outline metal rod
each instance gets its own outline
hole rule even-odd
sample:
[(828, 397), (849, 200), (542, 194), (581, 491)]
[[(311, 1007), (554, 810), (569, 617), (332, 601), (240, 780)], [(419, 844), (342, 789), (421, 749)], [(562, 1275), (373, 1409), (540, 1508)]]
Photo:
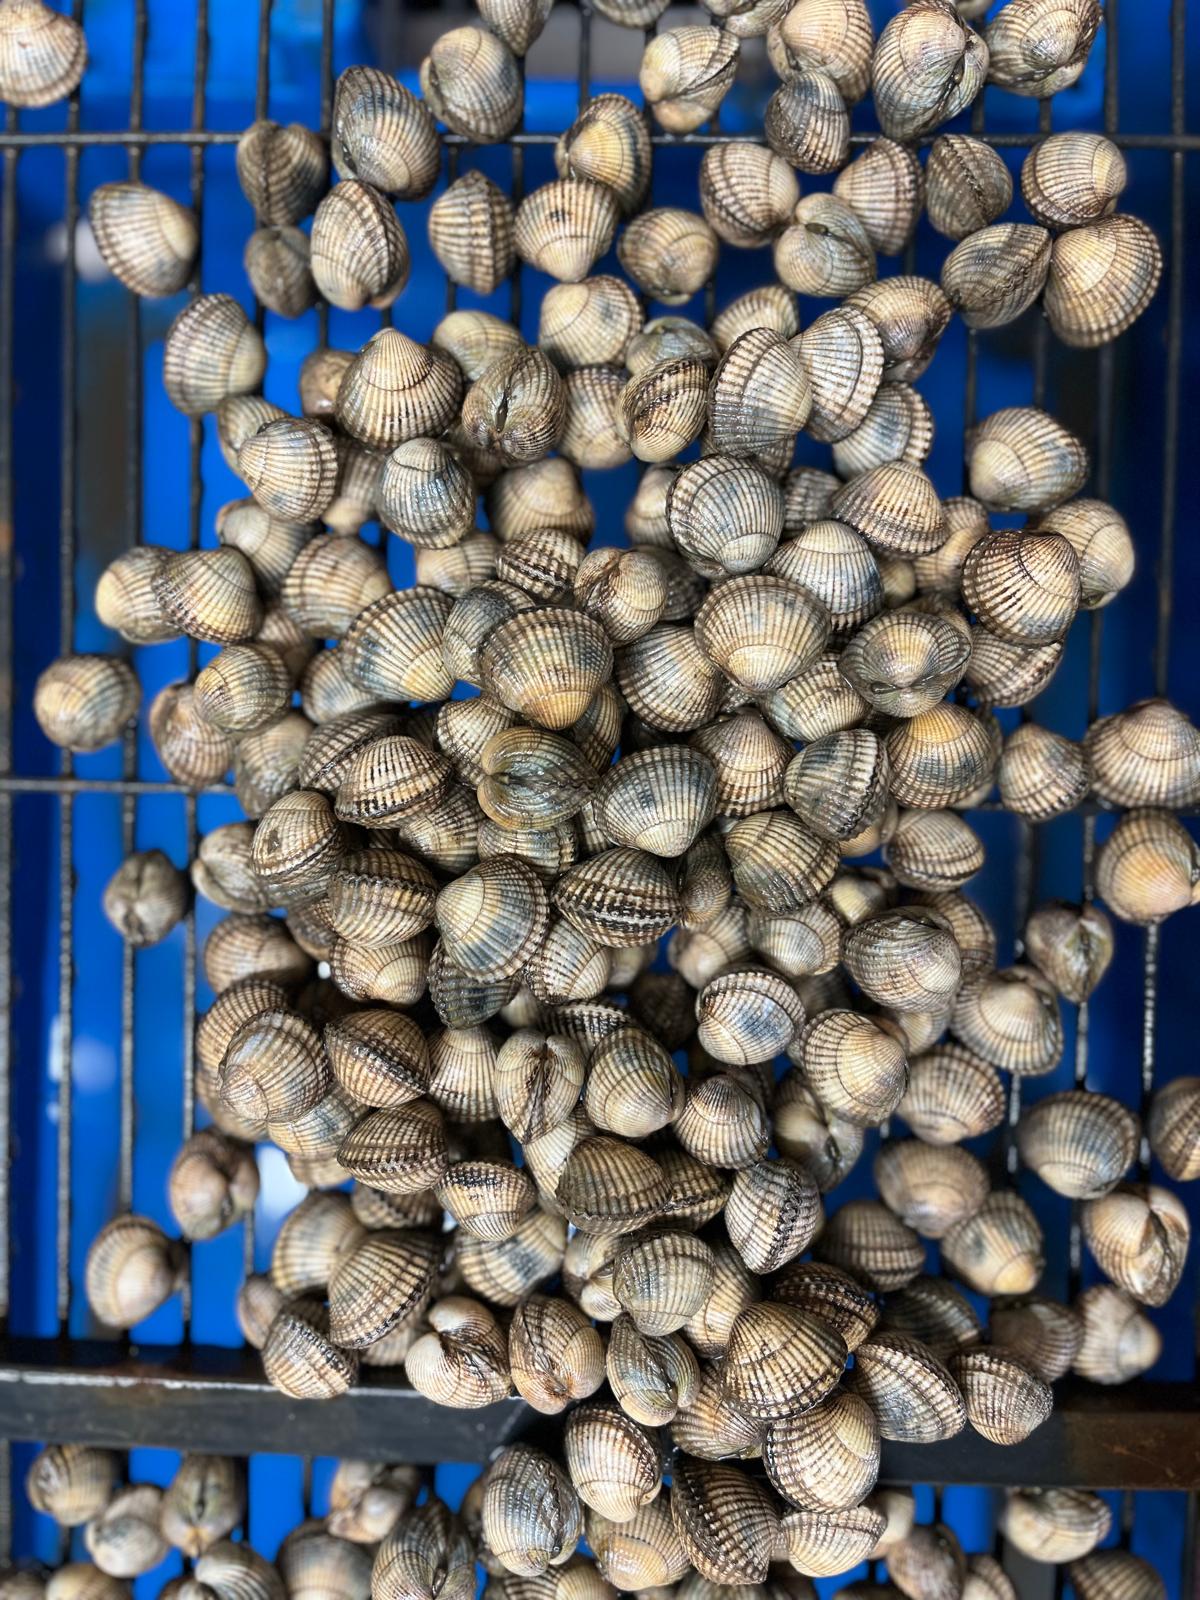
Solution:
[[(0, 149), (46, 146), (61, 149), (89, 147), (145, 147), (157, 145), (180, 145), (188, 147), (206, 147), (237, 144), (240, 131), (199, 129), (131, 131), (127, 129), (54, 132), (28, 131), (0, 132)], [(1181, 132), (1162, 134), (1115, 134), (1114, 143), (1125, 149), (1165, 150), (1186, 154), (1200, 152), (1200, 134)], [(699, 132), (680, 134), (651, 132), (651, 143), (660, 146), (699, 146), (734, 141), (764, 143), (748, 134), (719, 134)], [(1038, 133), (990, 133), (982, 136), (994, 148), (1028, 149), (1037, 141)], [(527, 131), (511, 135), (507, 142), (525, 145), (553, 145), (559, 136), (554, 132)], [(863, 149), (879, 137), (874, 134), (851, 133), (850, 146)], [(442, 135), (444, 144), (470, 145), (473, 141), (464, 135), (447, 132)], [(915, 147), (926, 147), (933, 142), (931, 136), (912, 141)]]
[[(1171, 234), (1169, 256), (1169, 299), (1166, 361), (1163, 460), (1163, 506), (1158, 571), (1158, 623), (1155, 653), (1155, 692), (1165, 696), (1168, 683), (1173, 590), (1183, 332), (1185, 223), (1185, 174), (1182, 154), (1175, 145), (1171, 161)], [(1173, 136), (1182, 136), (1186, 112), (1186, 0), (1171, 0), (1171, 120)]]
[[(192, 901), (184, 920), (184, 958), (182, 991), (183, 1053), (182, 1137), (186, 1141), (195, 1129), (195, 1085), (194, 1030), (197, 949), (195, 907)], [(189, 480), (189, 543), (192, 548), (200, 546), (203, 502), (202, 456), (205, 424), (203, 418), (193, 418), (189, 430), (190, 461)], [(197, 0), (196, 35), (192, 127), (198, 132), (204, 128), (209, 51), (208, 0)], [(193, 143), (191, 155), (191, 198), (202, 238), (204, 207), (204, 144), (198, 140)], [(195, 859), (198, 842), (196, 796), (190, 793), (185, 796), (185, 846), (188, 862)], [(184, 1343), (191, 1342), (191, 1317), (192, 1261), (189, 1249), (181, 1294)], [(201, 291), (203, 250), (199, 249), (190, 290), (194, 296)], [(189, 679), (194, 681), (196, 670), (196, 643), (189, 642)]]
[[(59, 802), (59, 926), (58, 1107), (56, 1197), (56, 1309), (61, 1331), (68, 1334), (71, 1300), (70, 1261), (72, 1206), (71, 1176), (72, 1140), (74, 867), (73, 862), (73, 795), (61, 794)], [(65, 151), (64, 257), (62, 291), (62, 333), (59, 562), (60, 602), (59, 636), (62, 655), (73, 651), (76, 602), (75, 564), (77, 533), (76, 457), (78, 410), (77, 318), (76, 311), (79, 146), (69, 146)], [(79, 89), (75, 89), (68, 106), (68, 132), (79, 131)], [(61, 760), (64, 777), (72, 775), (72, 758), (65, 751)], [(73, 19), (82, 26), (83, 0), (74, 0)]]
[[(14, 285), (17, 232), (17, 150), (7, 150), (3, 158), (3, 195), (0, 199), (0, 673), (4, 673), (9, 692), (0, 696), (0, 771), (8, 772), (12, 765), (15, 668), (13, 640), (13, 598), (15, 519), (12, 471)], [(13, 1150), (11, 1110), (13, 964), (12, 959), (12, 891), (13, 805), (11, 795), (0, 792), (0, 1111), (4, 1132), (4, 1159), (0, 1166), (0, 1327), (6, 1326), (10, 1299), (10, 1180)], [(18, 114), (10, 107), (5, 115), (5, 128), (15, 130)]]

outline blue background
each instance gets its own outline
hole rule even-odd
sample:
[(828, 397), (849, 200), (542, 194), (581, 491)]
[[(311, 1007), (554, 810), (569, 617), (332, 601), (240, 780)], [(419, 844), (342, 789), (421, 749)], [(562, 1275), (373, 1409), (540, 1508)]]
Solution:
[[(59, 756), (40, 738), (29, 709), (35, 676), (58, 651), (62, 325), (65, 164), (60, 150), (29, 149), (19, 159), (15, 358), (15, 769), (26, 776), (56, 773)], [(14, 800), (14, 1128), (12, 1333), (48, 1336), (57, 1332), (54, 1261), (59, 1091), (59, 801), (31, 794)], [(85, 793), (74, 802), (73, 1126), (70, 1333), (90, 1332), (80, 1275), (89, 1237), (117, 1203), (122, 947), (99, 910), (100, 892), (123, 855), (120, 799)], [(1131, 523), (1140, 558), (1134, 583), (1104, 615), (1100, 712), (1112, 712), (1154, 691), (1168, 284), (1115, 354), (1116, 411), (1109, 496)], [(79, 401), (75, 649), (115, 649), (89, 604), (96, 575), (133, 535), (126, 497), (129, 297), (100, 268), (84, 224), (77, 233)], [(135, 959), (134, 1077), (137, 1115), (133, 1205), (171, 1227), (163, 1187), (183, 1124), (183, 1033), (191, 1024), (186, 970), (193, 934), (189, 924)], [(169, 407), (160, 384), (162, 337), (183, 297), (140, 308), (144, 413), (140, 519), (146, 541), (183, 549), (191, 539), (189, 422)], [(979, 344), (979, 413), (1032, 399), (1039, 352), (1049, 352), (1047, 404), (1092, 444), (1096, 436), (1097, 357), (1041, 346), (1037, 313)], [(1197, 379), (1195, 274), (1185, 295), (1184, 424), (1173, 582), (1177, 624), (1169, 664), (1170, 695), (1195, 715), (1198, 672), (1195, 432), (1186, 419)], [(1143, 933), (1121, 926), (1116, 961), (1092, 1003), (1088, 1083), (1138, 1106), (1141, 1094)], [(1161, 135), (1171, 127), (1168, 0), (1142, 0), (1125, 8), (1115, 66), (1122, 131)], [(212, 0), (204, 117), (208, 128), (238, 130), (254, 117), (259, 13), (243, 0)], [(153, 0), (145, 61), (145, 126), (178, 130), (192, 125), (196, 10), (187, 0)], [(277, 0), (271, 13), (269, 115), (319, 124), (322, 9), (316, 0)], [(89, 0), (84, 18), (92, 57), (81, 95), (81, 127), (116, 130), (128, 124), (134, 17), (132, 0)], [(232, 145), (204, 153), (203, 288), (232, 291), (250, 308), (240, 255), (254, 218), (236, 183)], [(1197, 1067), (1193, 1016), (1200, 918), (1183, 915), (1164, 929), (1156, 1071), (1160, 1081)], [(966, 333), (956, 319), (921, 387), (939, 427), (929, 469), (943, 495), (961, 490)], [(194, 1250), (193, 1340), (237, 1344), (231, 1301), (242, 1270), (243, 1242), (237, 1231)], [(301, 1461), (257, 1457), (251, 1466), (250, 1538), (265, 1555), (301, 1516), (307, 1482)], [(393, 314), (406, 333), (426, 339), (445, 308), (444, 286), (425, 237), (428, 202), (400, 207), (413, 255), (412, 277)], [(971, 890), (996, 920), (1006, 961), (1016, 929), (1012, 865), (1023, 841), (1012, 818), (979, 815), (990, 864)], [(1077, 623), (1059, 676), (1036, 706), (1036, 719), (1076, 737), (1086, 727), (1089, 623)], [(290, 322), (267, 315), (268, 398), (295, 410), (298, 364), (318, 340), (316, 312)], [(1132, 1544), (1158, 1561), (1177, 1594), (1184, 1505), (1180, 1496), (1139, 1495)], [(1069, 817), (1042, 830), (1035, 896), (1080, 896), (1081, 821)], [(1130, 181), (1124, 205), (1168, 236), (1172, 157), (1160, 148), (1128, 151)], [(1171, 1304), (1154, 1315), (1165, 1336), (1157, 1377), (1193, 1377), (1196, 1260)], [(301, 1195), (278, 1151), (264, 1148), (253, 1254), (263, 1267), (279, 1220)], [(154, 794), (137, 802), (136, 843), (186, 860), (187, 801)], [(1019, 1184), (1041, 1215), (1048, 1241), (1047, 1293), (1067, 1290), (1068, 1206), (1025, 1174)], [(198, 530), (210, 545), (217, 508), (244, 491), (223, 463), (210, 419), (202, 433)], [(1103, 127), (1105, 32), (1079, 85), (1053, 102), (1055, 127)], [(596, 543), (625, 543), (621, 517), (637, 476), (633, 466), (586, 481), (597, 512)], [(654, 202), (696, 206), (696, 148), (656, 151)], [(370, 21), (353, 0), (337, 0), (333, 71), (374, 58)], [(991, 1496), (954, 1488), (943, 1510), (969, 1548), (991, 1548)], [(527, 127), (559, 130), (574, 116), (578, 84), (536, 81), (527, 98)], [(770, 276), (770, 253), (723, 250), (716, 305)], [(191, 154), (181, 145), (147, 151), (143, 179), (188, 200)], [(147, 696), (189, 670), (182, 642), (133, 652)], [(50, 1560), (60, 1554), (56, 1528), (16, 1501), (15, 1552)], [(1037, 105), (989, 89), (985, 104), (987, 131), (1034, 132)], [(79, 162), (79, 198), (128, 171), (123, 149), (87, 148)], [(737, 85), (721, 113), (725, 129), (755, 128), (769, 85)], [(1071, 1085), (1075, 1008), (1065, 1006), (1068, 1040), (1060, 1069), (1027, 1087), (1030, 1099)], [(329, 343), (357, 347), (379, 319), (332, 312)], [(135, 1331), (146, 1342), (172, 1342), (184, 1332), (177, 1300)], [(130, 1477), (167, 1481), (175, 1460), (167, 1452), (135, 1451)], [(523, 272), (522, 329), (532, 340), (546, 279)], [(934, 277), (949, 246), (921, 223), (916, 266)], [(201, 834), (239, 814), (233, 801), (204, 796), (195, 807)], [(75, 762), (79, 776), (120, 776), (123, 753), (115, 749)], [(508, 182), (508, 151), (469, 151), (462, 160)], [(527, 188), (554, 176), (549, 146), (526, 151)], [(1188, 157), (1188, 258), (1196, 260), (1195, 156)], [(166, 777), (143, 730), (135, 756), (140, 777)], [(388, 557), (396, 584), (412, 581), (410, 552), (389, 538)], [(65, 107), (22, 115), (23, 129), (62, 128)], [(869, 1150), (833, 1203), (869, 1188)], [(443, 1467), (438, 1486), (454, 1501), (470, 1475)], [(508, 312), (508, 285), (486, 301), (462, 291), (459, 302)], [(218, 913), (200, 901), (193, 924), (198, 948)], [(178, 1561), (138, 1581), (138, 1598), (154, 1594)], [(310, 1486), (319, 1510), (331, 1465), (317, 1462)], [(828, 451), (802, 440), (799, 459), (825, 464)], [(13, 1451), (19, 1477), (33, 1450)], [(806, 324), (826, 303), (802, 304)], [(198, 972), (197, 1005), (211, 999)], [(872, 3), (878, 26), (893, 8)], [(802, 177), (804, 193), (829, 184)], [(1016, 174), (1023, 151), (1005, 152)]]

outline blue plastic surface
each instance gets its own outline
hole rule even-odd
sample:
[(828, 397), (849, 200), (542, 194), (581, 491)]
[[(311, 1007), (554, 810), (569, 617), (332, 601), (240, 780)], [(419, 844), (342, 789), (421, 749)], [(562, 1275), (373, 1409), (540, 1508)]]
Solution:
[[(57, 652), (61, 325), (64, 158), (56, 149), (24, 152), (18, 170), (20, 220), (16, 336), (16, 771), (50, 775), (59, 759), (34, 726), (30, 706), (34, 677)], [(56, 800), (32, 795), (16, 799), (13, 1332), (54, 1333), (59, 832)], [(119, 798), (85, 794), (75, 801), (74, 1127), (71, 1333), (90, 1331), (80, 1277), (89, 1238), (114, 1206), (119, 1119), (120, 942), (100, 912), (100, 892), (122, 857)], [(1153, 691), (1168, 285), (1119, 347), (1111, 498), (1130, 522), (1140, 557), (1135, 582), (1105, 613), (1100, 712), (1112, 712)], [(89, 597), (99, 571), (127, 541), (123, 439), (126, 293), (103, 273), (82, 225), (78, 241), (79, 478), (76, 649), (113, 649), (118, 642), (96, 622)], [(163, 1188), (182, 1124), (183, 934), (180, 930), (136, 959), (136, 1208), (171, 1226)], [(180, 549), (189, 543), (189, 423), (168, 405), (160, 381), (163, 334), (183, 298), (143, 305), (145, 417), (142, 510), (146, 540)], [(1179, 483), (1170, 694), (1195, 715), (1200, 658), (1194, 598), (1200, 589), (1194, 427), (1188, 414), (1198, 375), (1194, 273), (1185, 345), (1183, 453)], [(1142, 1035), (1142, 933), (1120, 926), (1117, 960), (1093, 1001), (1089, 1084), (1137, 1105)], [(1122, 17), (1119, 80), (1122, 129), (1159, 134), (1169, 127), (1168, 0), (1142, 0)], [(238, 130), (253, 117), (258, 9), (242, 0), (212, 0), (206, 123)], [(153, 0), (146, 68), (145, 125), (181, 129), (191, 124), (195, 10), (186, 0)], [(272, 23), (270, 114), (278, 120), (319, 121), (320, 6), (313, 0), (277, 0)], [(89, 0), (85, 18), (92, 58), (81, 96), (84, 129), (119, 128), (128, 122), (133, 0)], [(1194, 1019), (1200, 916), (1179, 916), (1164, 929), (1157, 1068), (1160, 1080), (1197, 1068)], [(240, 256), (254, 219), (236, 184), (232, 146), (205, 154), (203, 287), (231, 291), (250, 307)], [(960, 490), (966, 335), (956, 319), (921, 384), (939, 425), (929, 469), (943, 495)], [(194, 1339), (239, 1343), (231, 1302), (241, 1274), (241, 1237), (235, 1233), (195, 1248)], [(1031, 400), (1034, 313), (980, 346), (978, 413)], [(256, 1457), (251, 1474), (250, 1538), (267, 1556), (302, 1513), (302, 1466), (295, 1461)], [(425, 237), (428, 202), (400, 208), (413, 253), (412, 280), (395, 308), (396, 325), (425, 339), (444, 310), (444, 284)], [(1004, 959), (1012, 947), (1015, 822), (989, 815), (976, 819), (990, 862), (972, 890), (996, 920)], [(1087, 622), (1076, 624), (1061, 671), (1036, 708), (1037, 719), (1076, 737), (1086, 725)], [(1175, 1596), (1184, 1526), (1181, 1497), (1139, 1495), (1133, 1547), (1159, 1563)], [(291, 322), (267, 315), (268, 397), (294, 410), (299, 363), (316, 342), (315, 312)], [(1167, 235), (1172, 156), (1160, 150), (1131, 150), (1126, 207)], [(1036, 898), (1080, 894), (1080, 822), (1067, 818), (1043, 830)], [(1095, 358), (1084, 354), (1053, 365), (1047, 406), (1094, 441)], [(1172, 1302), (1154, 1316), (1165, 1336), (1158, 1377), (1192, 1376), (1195, 1258)], [(278, 1221), (301, 1195), (277, 1150), (263, 1150), (256, 1256), (265, 1265)], [(161, 795), (138, 802), (137, 846), (159, 846), (184, 865), (183, 799)], [(1103, 32), (1080, 84), (1054, 101), (1055, 127), (1102, 127)], [(596, 543), (623, 544), (622, 511), (637, 478), (634, 467), (585, 477), (597, 511)], [(1065, 1287), (1068, 1206), (1025, 1174), (1019, 1184), (1047, 1228), (1049, 1291)], [(244, 491), (222, 461), (211, 422), (204, 429), (200, 527), (210, 545), (217, 508)], [(575, 113), (578, 85), (539, 81), (534, 47), (527, 118), (530, 128), (562, 129)], [(658, 152), (654, 202), (696, 206), (697, 149)], [(991, 1495), (954, 1488), (943, 1511), (968, 1548), (991, 1547)], [(718, 275), (717, 306), (770, 275), (770, 253), (724, 250)], [(190, 154), (182, 147), (149, 150), (143, 179), (187, 200)], [(147, 696), (187, 671), (182, 642), (134, 652)], [(372, 57), (357, 5), (338, 0), (334, 70)], [(58, 1550), (56, 1529), (19, 1504), (15, 1551), (51, 1560)], [(1035, 104), (988, 90), (988, 130), (1035, 129)], [(80, 197), (127, 171), (123, 151), (87, 149), (80, 161)], [(735, 132), (759, 125), (764, 94), (734, 88), (722, 124)], [(1069, 1039), (1058, 1071), (1027, 1086), (1030, 1101), (1072, 1083), (1074, 1008), (1064, 1006)], [(330, 343), (357, 347), (378, 319), (332, 312)], [(176, 1301), (135, 1330), (143, 1341), (172, 1342), (181, 1330)], [(130, 1475), (166, 1482), (175, 1461), (167, 1452), (135, 1451)], [(921, 223), (917, 268), (935, 277), (948, 246)], [(545, 279), (525, 271), (522, 322), (532, 340)], [(206, 797), (198, 805), (200, 833), (239, 814), (233, 803)], [(80, 775), (120, 775), (119, 749), (77, 760)], [(548, 147), (526, 151), (527, 188), (554, 175)], [(510, 154), (488, 149), (464, 157), (505, 183)], [(388, 538), (388, 562), (398, 585), (412, 580), (411, 552)], [(870, 1149), (832, 1203), (870, 1189)], [(136, 1583), (137, 1600), (148, 1600), (179, 1566), (177, 1558)], [(137, 758), (141, 777), (165, 777), (143, 730)], [(471, 1474), (442, 1467), (438, 1486), (455, 1503)], [(25, 114), (24, 128), (62, 127), (65, 110)], [(485, 301), (461, 291), (459, 302), (508, 312), (507, 286)], [(331, 1465), (317, 1462), (312, 1484), (320, 1510)], [(218, 917), (202, 900), (196, 915), (200, 942)], [(825, 464), (827, 449), (802, 440), (798, 459)], [(803, 303), (805, 324), (826, 306)], [(19, 1475), (33, 1450), (14, 1452)], [(879, 26), (892, 8), (872, 3)], [(211, 1000), (199, 974), (198, 1005)], [(1005, 152), (1015, 173), (1023, 152)], [(1194, 248), (1197, 206), (1187, 220)], [(803, 178), (805, 193), (828, 184)], [(1200, 1221), (1195, 1191), (1184, 1196)]]

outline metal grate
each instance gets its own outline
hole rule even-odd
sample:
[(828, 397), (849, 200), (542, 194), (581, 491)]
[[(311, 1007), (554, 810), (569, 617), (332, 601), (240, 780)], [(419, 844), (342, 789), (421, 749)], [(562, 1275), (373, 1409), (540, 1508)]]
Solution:
[[(122, 853), (134, 848), (141, 806), (169, 796), (183, 807), (182, 845), (191, 859), (199, 833), (197, 795), (140, 769), (137, 734), (128, 734), (115, 773), (64, 756), (57, 774), (37, 770), (41, 757), (22, 744), (13, 705), (26, 705), (33, 681), (15, 648), (14, 593), (18, 559), (52, 561), (43, 533), (35, 552), (14, 539), (14, 335), (19, 252), (19, 162), (45, 150), (61, 152), (64, 185), (59, 394), (58, 651), (76, 647), (80, 513), (79, 267), (80, 165), (90, 151), (125, 151), (129, 176), (138, 177), (148, 151), (175, 148), (187, 153), (190, 200), (203, 224), (208, 156), (235, 143), (246, 114), (231, 128), (209, 126), (210, 0), (196, 0), (190, 127), (147, 129), (144, 116), (149, 0), (134, 0), (128, 114), (122, 128), (83, 127), (78, 93), (59, 128), (7, 111), (0, 141), (0, 672), (17, 693), (0, 693), (0, 1018), (0, 1116), (10, 1128), (14, 1093), (13, 1008), (26, 958), (15, 938), (14, 809), (21, 803), (45, 808), (43, 848), (58, 861), (55, 991), (58, 1062), (52, 1328), (9, 1330), (14, 1206), (11, 1159), (0, 1166), (0, 1432), (8, 1440), (72, 1439), (238, 1452), (251, 1437), (257, 1450), (478, 1462), (495, 1444), (531, 1428), (531, 1414), (516, 1400), (469, 1415), (440, 1411), (376, 1373), (333, 1406), (290, 1402), (264, 1385), (255, 1353), (192, 1341), (191, 1276), (184, 1290), (180, 1343), (160, 1346), (98, 1345), (80, 1339), (72, 1284), (75, 1009), (80, 956), (76, 923), (77, 868), (90, 840), (76, 813), (82, 796), (118, 797)], [(1022, 1449), (1000, 1450), (971, 1434), (937, 1447), (885, 1449), (884, 1476), (892, 1481), (995, 1485), (1020, 1482), (1195, 1491), (1200, 1485), (1200, 1393), (1193, 1381), (1138, 1383), (1113, 1393), (1060, 1384), (1053, 1418)], [(1161, 495), (1154, 608), (1153, 672), (1141, 690), (1168, 691), (1178, 522), (1180, 406), (1185, 356), (1185, 204), (1188, 155), (1200, 151), (1200, 135), (1186, 131), (1186, 3), (1170, 0), (1168, 128), (1157, 131), (1123, 129), (1118, 98), (1122, 39), (1117, 0), (1107, 0), (1100, 125), (1125, 151), (1155, 153), (1170, 165), (1163, 231), (1166, 263), (1160, 459), (1151, 466)], [(991, 404), (995, 357), (1007, 350), (1030, 374), (1029, 399), (1040, 405), (1058, 377), (1092, 430), (1095, 494), (1112, 492), (1124, 346), (1153, 337), (1149, 318), (1122, 342), (1084, 359), (1060, 351), (1039, 319), (1030, 334), (964, 335), (962, 409), (965, 426)], [(146, 310), (127, 295), (121, 359), (126, 369), (124, 524), (128, 543), (143, 537)], [(134, 1197), (137, 958), (127, 945), (121, 954), (116, 1208), (130, 1209)], [(1159, 991), (1163, 936), (1157, 928), (1122, 938), (1122, 952), (1140, 939), (1141, 1021), (1138, 1067), (1124, 1082), (1125, 1098), (1146, 1107), (1158, 1061), (1160, 1006), (1185, 1003)], [(197, 927), (194, 907), (182, 929), (182, 1137), (195, 1125), (192, 1018), (197, 1000)], [(1048, 863), (1038, 830), (1021, 824), (1012, 913), (1017, 942)], [(206, 418), (188, 423), (187, 540), (196, 547), (204, 534)], [(316, 66), (320, 125), (328, 131), (335, 68), (335, 0), (321, 0)], [(1051, 127), (1054, 106), (1044, 103), (1027, 129), (988, 129), (991, 96), (974, 109), (970, 129), (1000, 149), (1024, 150)], [(262, 117), (271, 107), (272, 0), (259, 0), (253, 111)], [(1103, 612), (1088, 620), (1081, 726), (1101, 709)], [(527, 166), (557, 135), (521, 126), (510, 140), (508, 178), (515, 201), (523, 195)], [(590, 98), (594, 54), (590, 0), (579, 0), (578, 48), (572, 68), (581, 107)], [(1078, 868), (1068, 893), (1091, 896), (1099, 807), (1078, 818)], [(1013, 1079), (1008, 1120), (994, 1155), (1000, 1172), (1015, 1173), (1021, 1081)], [(1075, 1025), (1073, 1081), (1088, 1082), (1095, 1009), (1083, 1005)], [(1069, 1217), (1063, 1291), (1076, 1293), (1085, 1270), (1076, 1207)], [(651, 136), (659, 150), (687, 150), (746, 135), (714, 127), (700, 134)], [(1196, 1502), (1192, 1493), (1184, 1542), (1184, 1591), (1193, 1579)], [(0, 1454), (0, 1559), (7, 1543), (7, 1445)], [(453, 134), (445, 139), (449, 179), (472, 148)], [(511, 281), (511, 319), (521, 321), (523, 267)], [(329, 338), (329, 310), (322, 305), (315, 320), (318, 340)], [(247, 1225), (243, 1259), (253, 1268), (256, 1238)], [(1126, 1501), (1122, 1536), (1132, 1536), (1133, 1501)], [(716, 310), (717, 285), (704, 293), (704, 313)], [(204, 800), (230, 796), (228, 785), (214, 785)], [(198, 662), (194, 642), (186, 652), (189, 676)], [(83, 0), (73, 0), (73, 16), (85, 22)], [(188, 292), (200, 290), (200, 264)], [(159, 26), (174, 25), (165, 5)], [(914, 246), (903, 270), (918, 264)]]

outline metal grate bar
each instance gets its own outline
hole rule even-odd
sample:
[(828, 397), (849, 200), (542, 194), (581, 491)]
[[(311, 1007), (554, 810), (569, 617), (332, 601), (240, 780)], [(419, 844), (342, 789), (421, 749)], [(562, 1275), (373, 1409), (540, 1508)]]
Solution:
[[(127, 400), (126, 516), (129, 545), (142, 543), (143, 405), (142, 357), (143, 353), (139, 296), (126, 290), (127, 307), (126, 366)], [(122, 948), (120, 1082), (120, 1133), (117, 1206), (120, 1211), (132, 1210), (135, 1125), (134, 1070), (135, 1064), (134, 1006), (135, 992), (135, 952), (127, 938)], [(135, 0), (129, 121), (131, 129), (141, 129), (144, 98), (144, 67), (148, 16), (146, 0)], [(127, 858), (136, 846), (137, 795), (122, 791), (122, 857)], [(123, 773), (126, 780), (137, 777), (137, 729), (130, 726), (123, 741)], [(129, 178), (134, 181), (141, 177), (142, 151), (138, 146), (129, 150)]]
[[(175, 130), (96, 130), (49, 132), (16, 130), (0, 132), (0, 149), (45, 146), (66, 149), (82, 146), (123, 146), (182, 145), (190, 148), (237, 144), (239, 131), (199, 129)], [(1162, 133), (1116, 133), (1113, 140), (1123, 149), (1166, 150), (1184, 154), (1200, 151), (1200, 134), (1181, 131)], [(651, 132), (651, 144), (658, 146), (704, 146), (733, 139), (762, 143), (748, 134), (722, 134), (701, 132), (682, 134)], [(988, 134), (985, 141), (997, 148), (1027, 148), (1039, 137), (1036, 133), (1017, 132)], [(553, 145), (559, 135), (553, 132), (527, 131), (512, 134), (505, 143), (528, 145)], [(446, 145), (469, 146), (474, 142), (465, 136), (446, 131), (441, 137)], [(851, 133), (851, 147), (864, 148), (879, 136), (867, 133)], [(915, 148), (929, 147), (933, 135), (911, 141)]]
[[(80, 147), (73, 145), (65, 149), (64, 259), (62, 289), (62, 394), (61, 405), (59, 570), (60, 586), (60, 649), (65, 655), (73, 650), (76, 602), (75, 566), (77, 535), (76, 453), (78, 412), (78, 380), (76, 302), (77, 269), (76, 238), (79, 217), (78, 180)], [(57, 1059), (59, 1073), (57, 1159), (56, 1306), (61, 1333), (68, 1336), (71, 1300), (70, 1263), (73, 1080), (73, 899), (75, 883), (73, 856), (74, 797), (68, 793), (60, 795), (59, 855), (59, 1007)], [(69, 100), (68, 131), (79, 131), (80, 93), (78, 87)], [(64, 752), (60, 766), (64, 776), (72, 776), (73, 758)], [(82, 24), (83, 0), (74, 0), (72, 16)]]
[[(17, 167), (19, 151), (8, 148), (3, 156), (3, 195), (0, 199), (0, 671), (6, 675), (7, 692), (0, 694), (0, 772), (11, 770), (13, 753), (13, 658), (14, 501), (12, 472), (14, 379), (13, 372), (14, 289), (17, 233)], [(11, 1121), (13, 964), (12, 957), (12, 892), (13, 800), (11, 794), (0, 791), (0, 1116), (3, 1120), (4, 1159), (0, 1166), (0, 1327), (7, 1324), (10, 1291), (11, 1177), (13, 1146)], [(9, 107), (5, 117), (6, 130), (16, 128), (18, 114)]]
[[(189, 905), (184, 924), (184, 960), (182, 993), (183, 1073), (182, 1139), (189, 1139), (195, 1127), (195, 1086), (194, 1031), (197, 944), (194, 900)], [(201, 542), (203, 491), (202, 456), (206, 420), (196, 417), (190, 422), (189, 521), (189, 545), (195, 549)], [(208, 0), (196, 0), (196, 36), (192, 122), (197, 133), (204, 128), (209, 51)], [(191, 153), (191, 201), (199, 226), (201, 243), (189, 292), (194, 296), (201, 292), (203, 252), (204, 188), (204, 143), (194, 140)], [(194, 794), (185, 795), (185, 848), (188, 862), (195, 859), (198, 844), (197, 801)], [(191, 1342), (192, 1260), (189, 1245), (181, 1297), (184, 1343)], [(189, 679), (195, 678), (197, 651), (195, 641), (189, 641)]]

